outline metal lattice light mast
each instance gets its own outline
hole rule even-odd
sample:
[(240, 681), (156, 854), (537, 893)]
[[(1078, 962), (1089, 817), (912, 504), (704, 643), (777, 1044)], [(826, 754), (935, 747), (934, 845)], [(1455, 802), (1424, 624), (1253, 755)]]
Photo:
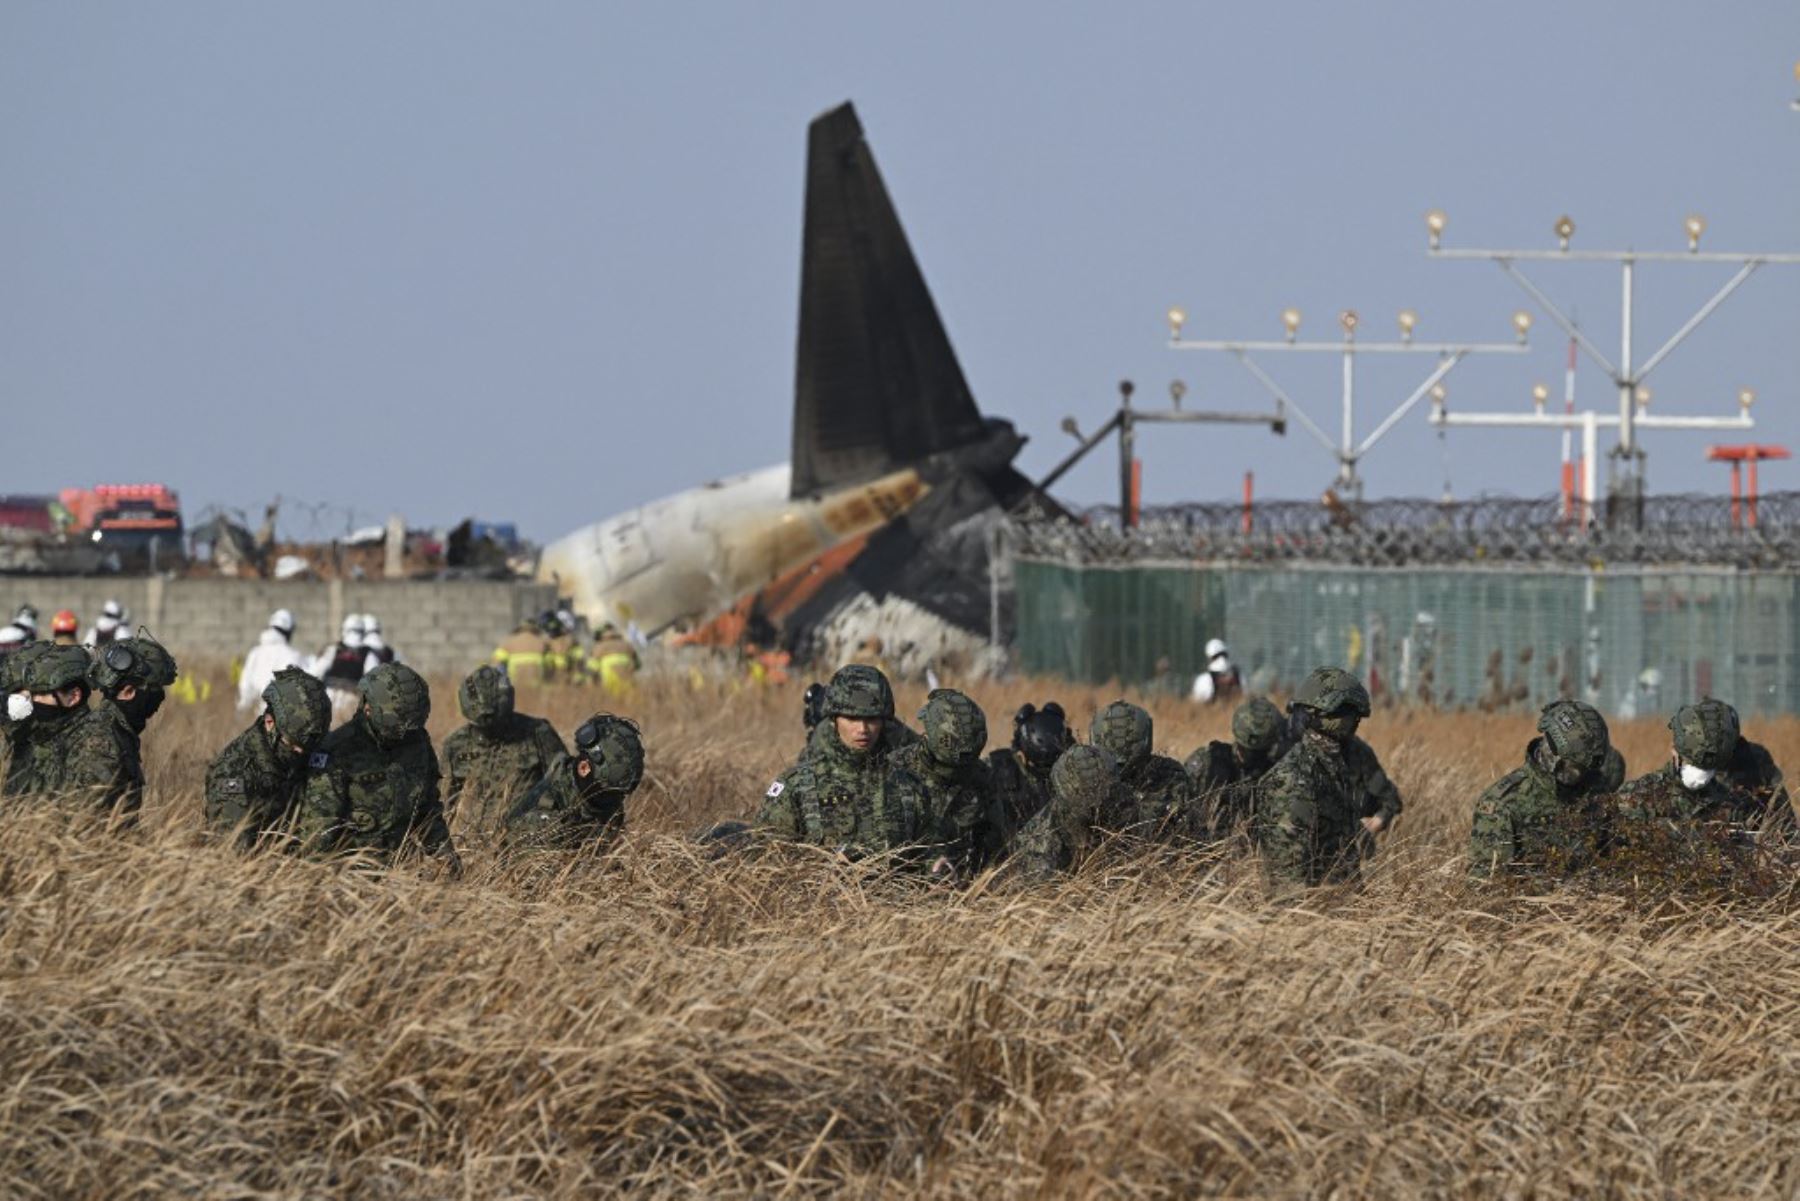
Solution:
[[(1433, 209), (1425, 215), (1431, 258), (1494, 261), (1612, 380), (1619, 396), (1619, 413), (1615, 422), (1620, 436), (1613, 454), (1615, 467), (1613, 495), (1634, 511), (1643, 494), (1644, 452), (1636, 436), (1638, 396), (1649, 374), (1764, 264), (1800, 264), (1800, 254), (1700, 252), (1699, 245), (1707, 224), (1700, 214), (1688, 214), (1683, 223), (1689, 250), (1649, 252), (1570, 249), (1576, 223), (1565, 214), (1553, 224), (1559, 245), (1555, 250), (1444, 249), (1440, 243), (1448, 220), (1442, 209)], [(1739, 268), (1667, 341), (1640, 364), (1634, 361), (1634, 290), (1636, 265), (1641, 262), (1716, 263), (1735, 264)], [(1617, 362), (1610, 359), (1518, 267), (1520, 261), (1571, 261), (1616, 263), (1621, 270), (1621, 339)], [(1685, 426), (1689, 428), (1730, 428), (1715, 426)]]
[[(1298, 340), (1301, 311), (1291, 307), (1281, 313), (1286, 332), (1285, 341), (1228, 341), (1183, 339), (1181, 332), (1187, 316), (1178, 307), (1168, 311), (1172, 349), (1232, 353), (1246, 369), (1338, 462), (1337, 486), (1348, 499), (1361, 499), (1362, 481), (1357, 469), (1359, 461), (1470, 354), (1522, 352), (1526, 349), (1527, 334), (1532, 323), (1530, 314), (1521, 310), (1513, 316), (1515, 343), (1425, 343), (1412, 340), (1418, 317), (1413, 309), (1402, 310), (1397, 318), (1402, 337), (1398, 342), (1358, 342), (1356, 335), (1360, 320), (1355, 310), (1344, 310), (1338, 317), (1343, 333), (1342, 342)], [(1251, 355), (1264, 353), (1337, 354), (1342, 356), (1341, 433), (1336, 441), (1297, 405)], [(1357, 356), (1368, 354), (1401, 355), (1419, 354), (1434, 355), (1439, 359), (1432, 372), (1360, 442), (1355, 438), (1355, 381)]]

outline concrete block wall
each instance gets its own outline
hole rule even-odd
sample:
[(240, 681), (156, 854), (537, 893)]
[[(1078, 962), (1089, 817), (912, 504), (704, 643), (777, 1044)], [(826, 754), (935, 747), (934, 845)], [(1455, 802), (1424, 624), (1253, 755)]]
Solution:
[(242, 655), (253, 645), (274, 609), (287, 608), (297, 617), (295, 644), (312, 654), (334, 641), (344, 615), (369, 611), (380, 618), (385, 638), (407, 661), (427, 673), (461, 673), (488, 659), (495, 645), (524, 617), (553, 606), (556, 589), (551, 585), (509, 581), (285, 581), (100, 577), (0, 576), (0, 625), (27, 601), (40, 610), (40, 632), (47, 636), (51, 615), (60, 608), (74, 609), (85, 632), (107, 599), (116, 599), (130, 611), (133, 628), (141, 623), (176, 653), (219, 664)]

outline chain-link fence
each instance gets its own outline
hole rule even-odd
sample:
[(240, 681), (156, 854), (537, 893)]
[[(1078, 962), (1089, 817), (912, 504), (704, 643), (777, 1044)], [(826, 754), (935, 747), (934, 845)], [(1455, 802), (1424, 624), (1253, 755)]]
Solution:
[(1557, 534), (1555, 502), (1496, 502), (1466, 506), (1440, 523), (1423, 516), (1444, 507), (1403, 501), (1360, 509), (1352, 532), (1319, 505), (1262, 506), (1248, 529), (1236, 506), (1193, 506), (1126, 533), (1101, 521), (1023, 523), (1012, 528), (1017, 614), (1015, 639), (1022, 668), (1077, 679), (1182, 687), (1204, 666), (1204, 641), (1224, 637), (1252, 689), (1281, 692), (1319, 664), (1340, 664), (1363, 674), (1378, 698), (1443, 706), (1526, 709), (1558, 696), (1580, 696), (1617, 715), (1664, 711), (1704, 693), (1728, 699), (1748, 713), (1800, 712), (1800, 541), (1800, 496), (1764, 499), (1754, 528), (1726, 502), (1683, 497), (1645, 502), (1664, 525)]

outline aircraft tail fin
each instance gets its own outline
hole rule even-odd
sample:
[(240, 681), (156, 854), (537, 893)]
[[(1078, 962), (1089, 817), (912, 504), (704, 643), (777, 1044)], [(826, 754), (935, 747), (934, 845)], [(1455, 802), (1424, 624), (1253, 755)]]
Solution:
[(792, 455), (792, 494), (797, 497), (874, 478), (937, 453), (980, 440), (987, 431), (884, 185), (852, 105), (846, 103), (817, 117), (810, 125)]

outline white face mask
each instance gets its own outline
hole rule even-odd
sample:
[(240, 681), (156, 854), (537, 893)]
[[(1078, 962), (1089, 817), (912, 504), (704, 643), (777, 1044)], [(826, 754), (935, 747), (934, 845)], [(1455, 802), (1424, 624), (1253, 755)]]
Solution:
[(33, 703), (29, 693), (20, 693), (8, 694), (6, 705), (7, 713), (10, 720), (16, 722), (21, 722), (30, 717), (33, 711)]
[(1697, 791), (1710, 783), (1716, 774), (1715, 770), (1701, 768), (1688, 764), (1683, 764), (1680, 769), (1680, 777), (1683, 787), (1691, 791)]

